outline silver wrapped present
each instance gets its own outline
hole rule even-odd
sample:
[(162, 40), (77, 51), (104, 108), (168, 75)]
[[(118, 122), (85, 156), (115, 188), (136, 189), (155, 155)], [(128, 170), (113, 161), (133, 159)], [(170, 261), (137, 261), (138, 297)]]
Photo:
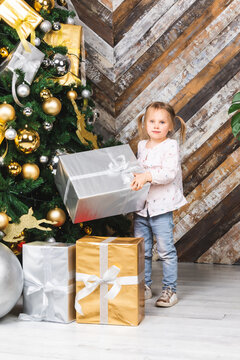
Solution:
[(75, 298), (75, 266), (76, 248), (75, 244), (39, 242), (28, 243), (23, 245), (23, 261), (24, 283), (23, 299), (24, 313), (19, 315), (21, 320), (44, 321), (49, 321), (67, 323), (73, 321), (75, 318), (74, 302)]
[(143, 208), (146, 200), (150, 184), (145, 184), (141, 190), (137, 191), (131, 190), (130, 185), (134, 177), (133, 173), (141, 173), (145, 171), (139, 163), (129, 145), (120, 145), (116, 146), (88, 151), (72, 154), (60, 155), (55, 179), (56, 185), (72, 220), (73, 223), (77, 223), (105, 217), (137, 211)]
[(34, 79), (37, 72), (45, 56), (46, 55), (30, 43), (27, 42), (31, 52), (27, 52), (24, 48), (21, 42), (20, 42), (16, 49), (12, 52), (10, 54), (6, 60), (1, 64), (0, 69), (0, 73), (4, 71), (9, 70), (14, 73), (18, 69), (24, 72), (25, 76), (24, 75), (24, 80), (30, 85)]

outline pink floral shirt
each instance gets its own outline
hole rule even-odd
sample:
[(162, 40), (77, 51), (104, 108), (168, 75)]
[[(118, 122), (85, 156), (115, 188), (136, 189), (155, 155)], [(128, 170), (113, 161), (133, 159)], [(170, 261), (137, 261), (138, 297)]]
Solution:
[(144, 217), (147, 217), (147, 210), (150, 217), (154, 216), (175, 210), (188, 203), (183, 195), (182, 176), (178, 144), (176, 140), (168, 138), (151, 149), (146, 148), (147, 139), (140, 141), (138, 145), (138, 159), (145, 169), (151, 173), (152, 177), (152, 181), (144, 209), (136, 213)]

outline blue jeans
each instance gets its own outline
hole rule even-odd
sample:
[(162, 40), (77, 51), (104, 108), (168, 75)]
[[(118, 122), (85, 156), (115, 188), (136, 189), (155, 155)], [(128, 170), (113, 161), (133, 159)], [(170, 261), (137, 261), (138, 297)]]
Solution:
[(143, 217), (135, 214), (134, 227), (134, 237), (143, 237), (145, 242), (145, 283), (150, 287), (152, 283), (151, 277), (152, 273), (152, 257), (153, 239), (153, 235), (155, 235), (157, 243), (157, 248), (160, 259), (163, 263), (163, 289), (170, 287), (172, 291), (176, 292), (177, 282), (177, 254), (173, 239), (173, 215), (171, 211), (167, 213), (151, 217)]

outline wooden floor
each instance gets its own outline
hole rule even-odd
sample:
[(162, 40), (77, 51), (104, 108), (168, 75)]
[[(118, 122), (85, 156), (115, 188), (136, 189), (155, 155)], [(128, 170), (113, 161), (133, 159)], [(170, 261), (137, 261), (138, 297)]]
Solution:
[(20, 305), (16, 306), (12, 313), (0, 320), (0, 360), (41, 360), (46, 359), (57, 360), (87, 360), (91, 359), (102, 360), (156, 360), (189, 360), (208, 360), (213, 359), (240, 360), (240, 266), (179, 263), (179, 287), (178, 291), (179, 303), (174, 307), (167, 309), (154, 308), (154, 302), (160, 288), (160, 262), (155, 262), (153, 269), (153, 286), (154, 298), (146, 302), (146, 318), (138, 327), (133, 327), (69, 324), (22, 322), (18, 320), (17, 315), (20, 310)]

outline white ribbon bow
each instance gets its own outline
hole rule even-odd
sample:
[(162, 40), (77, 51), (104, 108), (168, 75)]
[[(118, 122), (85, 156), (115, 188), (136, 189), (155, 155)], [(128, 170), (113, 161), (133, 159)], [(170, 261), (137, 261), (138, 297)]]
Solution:
[(82, 273), (76, 273), (76, 281), (83, 281), (85, 286), (85, 287), (78, 292), (76, 296), (75, 303), (75, 307), (76, 311), (82, 315), (83, 315), (82, 307), (81, 306), (78, 302), (93, 292), (96, 288), (102, 284), (112, 284), (113, 286), (112, 287), (104, 297), (108, 299), (114, 299), (120, 291), (121, 289), (120, 277), (119, 279), (117, 279), (118, 273), (119, 275), (120, 269), (116, 266), (114, 265), (108, 269), (104, 274), (102, 278), (99, 277), (95, 275), (90, 275)]

